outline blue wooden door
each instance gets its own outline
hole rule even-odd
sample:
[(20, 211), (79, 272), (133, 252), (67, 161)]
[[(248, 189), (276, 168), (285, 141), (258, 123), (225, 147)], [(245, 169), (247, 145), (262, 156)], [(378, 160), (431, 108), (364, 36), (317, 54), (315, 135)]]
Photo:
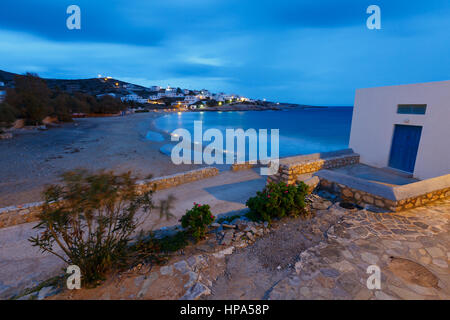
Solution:
[(394, 133), (392, 142), (390, 155), (389, 166), (400, 170), (413, 173), (417, 155), (421, 134), (422, 128), (421, 126), (399, 125), (395, 125)]

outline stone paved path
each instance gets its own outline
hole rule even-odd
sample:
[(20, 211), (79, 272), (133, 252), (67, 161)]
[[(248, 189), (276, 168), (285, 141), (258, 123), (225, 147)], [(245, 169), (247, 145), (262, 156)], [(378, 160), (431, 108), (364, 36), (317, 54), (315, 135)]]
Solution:
[[(358, 211), (344, 215), (339, 222), (327, 231), (327, 240), (301, 253), (300, 258), (291, 274), (274, 286), (269, 295), (269, 299), (450, 299), (450, 271), (449, 267), (450, 251), (450, 198), (427, 206), (393, 214), (382, 214), (363, 211)], [(368, 276), (367, 267), (374, 264), (380, 267), (382, 276), (381, 281), (381, 290), (368, 290), (366, 284)]]

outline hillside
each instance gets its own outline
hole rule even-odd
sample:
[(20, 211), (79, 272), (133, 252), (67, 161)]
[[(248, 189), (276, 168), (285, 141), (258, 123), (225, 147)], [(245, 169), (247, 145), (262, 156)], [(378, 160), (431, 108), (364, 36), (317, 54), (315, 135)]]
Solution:
[[(136, 90), (143, 91), (148, 91), (148, 89), (144, 87), (119, 80), (110, 78), (101, 78), (79, 79), (74, 80), (60, 79), (48, 79), (42, 78), (46, 81), (48, 88), (55, 89), (59, 88), (59, 90), (70, 93), (75, 92), (82, 92), (87, 94), (94, 95), (109, 93), (114, 93), (118, 95), (125, 95), (129, 93), (129, 90), (136, 91)], [(14, 87), (13, 79), (17, 74), (0, 70), (0, 81), (5, 83), (6, 87)]]
[(0, 70), (0, 81), (3, 82), (7, 83), (11, 82), (16, 74)]

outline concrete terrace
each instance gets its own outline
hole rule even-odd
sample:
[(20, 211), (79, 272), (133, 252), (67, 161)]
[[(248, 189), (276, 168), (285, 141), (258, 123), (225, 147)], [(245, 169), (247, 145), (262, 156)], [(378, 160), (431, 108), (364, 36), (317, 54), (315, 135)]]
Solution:
[(398, 173), (393, 170), (372, 167), (364, 164), (359, 163), (353, 165), (332, 169), (330, 170), (340, 173), (359, 178), (367, 180), (371, 182), (391, 186), (395, 186), (404, 185), (412, 183), (419, 181), (418, 179), (412, 178), (405, 174)]

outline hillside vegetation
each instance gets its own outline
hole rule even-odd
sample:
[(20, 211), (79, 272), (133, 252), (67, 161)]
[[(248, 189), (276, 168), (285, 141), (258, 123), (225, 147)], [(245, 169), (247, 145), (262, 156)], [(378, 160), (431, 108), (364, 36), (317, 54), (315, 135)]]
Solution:
[(34, 74), (28, 73), (24, 75), (13, 75), (14, 88), (7, 88), (7, 96), (5, 101), (0, 104), (0, 125), (7, 126), (11, 124), (17, 119), (24, 119), (27, 125), (37, 125), (42, 124), (42, 120), (48, 116), (55, 117), (62, 122), (72, 121), (72, 115), (75, 113), (91, 113), (110, 114), (117, 113), (123, 110), (127, 107), (121, 100), (108, 95), (98, 98), (88, 93), (79, 91), (72, 93), (62, 91), (61, 87), (55, 86), (49, 87), (47, 81)]

